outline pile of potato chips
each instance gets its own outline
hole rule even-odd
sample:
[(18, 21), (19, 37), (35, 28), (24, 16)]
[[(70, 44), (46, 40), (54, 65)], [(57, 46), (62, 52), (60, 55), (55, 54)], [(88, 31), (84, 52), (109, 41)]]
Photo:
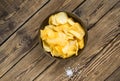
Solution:
[(52, 15), (49, 17), (49, 25), (45, 26), (44, 30), (40, 30), (42, 42), (43, 42), (43, 47), (46, 51), (51, 53), (51, 55), (57, 57), (66, 58), (70, 57), (74, 55), (78, 55), (78, 51), (79, 49), (83, 49), (84, 45), (84, 40), (85, 32), (79, 23), (74, 21), (71, 17), (70, 19), (65, 12), (59, 12), (59, 13)]

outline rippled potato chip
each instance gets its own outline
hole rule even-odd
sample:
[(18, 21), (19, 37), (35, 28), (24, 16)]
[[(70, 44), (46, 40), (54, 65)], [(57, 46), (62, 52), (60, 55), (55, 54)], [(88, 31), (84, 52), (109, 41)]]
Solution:
[(59, 13), (58, 13), (49, 17), (49, 25), (45, 26), (46, 27), (42, 30), (40, 30), (42, 42), (43, 42), (43, 47), (46, 51), (51, 53), (51, 55), (57, 57), (66, 58), (70, 57), (74, 55), (78, 55), (78, 51), (79, 49), (83, 49), (84, 47), (84, 40), (85, 32), (79, 23), (75, 22), (73, 19), (68, 17), (66, 13), (62, 12), (61, 12)]
[(80, 49), (82, 49), (84, 46), (84, 39), (80, 40), (79, 39), (78, 44)]
[(74, 25), (75, 23), (72, 18), (68, 18), (67, 22), (71, 25)]
[(43, 40), (43, 45), (44, 49), (48, 52), (51, 52), (51, 49), (49, 45), (44, 41)]
[(59, 13), (58, 13), (54, 15), (50, 16), (49, 20), (49, 24), (55, 25), (59, 25), (64, 24), (67, 22), (68, 17), (66, 13), (62, 12), (61, 12)]
[(68, 17), (66, 13), (62, 12), (61, 12), (57, 14), (56, 13), (55, 18), (56, 20), (59, 25), (61, 24), (65, 24), (67, 21)]

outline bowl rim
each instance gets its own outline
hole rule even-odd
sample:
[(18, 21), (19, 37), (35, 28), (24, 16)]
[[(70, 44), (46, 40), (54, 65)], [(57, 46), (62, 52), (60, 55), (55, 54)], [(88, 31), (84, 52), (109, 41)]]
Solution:
[[(45, 53), (47, 56), (49, 56), (50, 58), (53, 58), (53, 59), (59, 59), (59, 60), (63, 60), (64, 59), (65, 60), (65, 59), (72, 59), (72, 58), (78, 57), (82, 52), (86, 48), (87, 42), (88, 41), (88, 32), (87, 29), (84, 23), (83, 23), (82, 20), (79, 18), (79, 16), (77, 16), (77, 15), (71, 12), (68, 12), (68, 11), (63, 11), (63, 10), (56, 11), (50, 14), (49, 15), (45, 17), (45, 19), (42, 21), (42, 23), (40, 23), (40, 26), (38, 31), (39, 46), (42, 51), (42, 53)], [(43, 27), (43, 23), (45, 23), (46, 20), (48, 21), (50, 16), (59, 13), (59, 12), (65, 12), (68, 15), (68, 17), (71, 17), (74, 21), (78, 22), (82, 27), (85, 32), (85, 36), (84, 36), (84, 48), (83, 49), (80, 49), (78, 50), (78, 55), (77, 56), (76, 55), (73, 55), (73, 56), (66, 58), (65, 59), (60, 57), (54, 57), (50, 54), (50, 52), (45, 51), (45, 49), (43, 48), (42, 40), (40, 36), (41, 34), (40, 34), (40, 31), (42, 28), (43, 27), (43, 30), (45, 26), (49, 24), (44, 25), (44, 27)], [(48, 22), (47, 23), (48, 23)]]

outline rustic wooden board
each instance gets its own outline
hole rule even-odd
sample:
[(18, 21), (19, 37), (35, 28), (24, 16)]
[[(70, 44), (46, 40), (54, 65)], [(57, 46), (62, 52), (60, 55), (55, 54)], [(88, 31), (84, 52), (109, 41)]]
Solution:
[[(94, 81), (102, 81), (110, 75), (114, 70), (120, 66), (120, 54), (119, 56), (120, 48), (120, 27), (119, 29), (120, 21), (120, 3), (119, 3), (104, 17), (96, 24), (94, 28), (93, 28), (88, 32), (89, 36), (88, 44), (85, 50), (75, 59), (71, 59), (64, 62), (65, 61), (57, 61), (52, 65), (46, 71), (39, 75), (39, 77), (34, 81), (47, 81), (45, 80), (54, 81), (52, 80), (56, 81), (60, 80), (61, 81), (89, 81), (87, 80)], [(71, 78), (67, 77), (65, 71), (65, 69), (68, 67), (72, 67), (70, 68), (74, 69), (74, 76)]]
[(10, 78), (11, 80), (12, 81), (31, 81), (44, 70), (49, 66), (50, 66), (51, 63), (55, 61), (54, 60), (46, 56), (44, 56), (46, 55), (42, 53), (39, 49), (39, 45), (37, 45), (37, 47), (32, 50), (28, 55), (15, 66), (13, 68), (10, 73), (10, 76), (8, 71), (8, 74), (5, 75), (5, 78), (2, 78), (0, 81), (9, 81)]
[(120, 81), (120, 66), (119, 68), (115, 70), (112, 74), (113, 75), (111, 75), (104, 81)]
[(50, 0), (0, 0), (0, 45), (2, 45), (2, 42), (3, 44), (6, 39), (7, 41), (7, 38), (15, 32), (18, 28), (24, 24), (24, 22), (28, 21), (38, 10), (44, 6), (44, 4), (45, 4)]
[(103, 81), (116, 69), (120, 66), (120, 53), (119, 55), (120, 49), (120, 33), (108, 46), (103, 49), (95, 59), (96, 60), (94, 60), (83, 70), (84, 71), (80, 73), (82, 74), (76, 75), (79, 77), (75, 78), (75, 80), (80, 81), (80, 80), (89, 81), (87, 80), (94, 81)]
[[(23, 56), (27, 54), (27, 53), (30, 49), (30, 48), (34, 47), (35, 44), (36, 46), (36, 37), (35, 39), (37, 32), (38, 31), (36, 31), (39, 26), (40, 21), (41, 22), (40, 20), (42, 20), (45, 18), (40, 18), (43, 13), (47, 11), (45, 10), (48, 10), (47, 12), (52, 12), (55, 10), (50, 11), (51, 9), (49, 10), (47, 9), (50, 7), (52, 7), (51, 5), (48, 5), (48, 7), (46, 7), (42, 10), (40, 11), (42, 12), (37, 13), (37, 16), (36, 14), (34, 18), (33, 16), (33, 20), (31, 20), (31, 21), (26, 24), (28, 25), (26, 25), (11, 37), (5, 44), (0, 47), (2, 47), (1, 52), (1, 63), (0, 67), (1, 69), (0, 74), (2, 75), (6, 72), (17, 62), (18, 62), (19, 59), (23, 57)], [(54, 5), (53, 5), (53, 7), (56, 6), (57, 5), (58, 7), (58, 4)], [(17, 40), (15, 41), (14, 42), (13, 44), (12, 41), (14, 40)], [(5, 48), (8, 49), (10, 49), (6, 51)], [(27, 30), (32, 30), (28, 32), (27, 31)], [(54, 1), (50, 3), (53, 4), (53, 3)], [(61, 4), (63, 3), (59, 4), (59, 7)], [(45, 14), (43, 15), (47, 15), (49, 14)], [(59, 1), (56, 2), (60, 3)], [(36, 22), (37, 20), (39, 22)], [(40, 19), (37, 18), (39, 17)], [(35, 24), (30, 24), (33, 23)], [(28, 33), (23, 33), (26, 32)], [(63, 8), (65, 8), (64, 6)], [(71, 10), (73, 10), (72, 8)], [(35, 19), (36, 21), (34, 21)], [(11, 46), (11, 50), (10, 48)], [(32, 28), (33, 27), (35, 28)], [(11, 54), (13, 55), (10, 55)]]
[(106, 13), (107, 12), (111, 9), (112, 9), (115, 4), (116, 6), (116, 2), (117, 4), (119, 0), (110, 0), (112, 1), (106, 0), (98, 0), (100, 1), (96, 0), (90, 0), (88, 1), (87, 1), (79, 7), (76, 9), (74, 13), (78, 15), (85, 24), (88, 29), (89, 29), (103, 17)]
[[(27, 54), (38, 42), (38, 40), (37, 35), (39, 26), (42, 21), (48, 14), (49, 13), (51, 13), (58, 9), (62, 8), (65, 9), (63, 8), (68, 9), (65, 6), (69, 6), (67, 7), (69, 8), (70, 5), (67, 4), (72, 4), (72, 0), (69, 3), (68, 1), (66, 5), (64, 1), (64, 0), (53, 0), (51, 1), (43, 8), (28, 22), (19, 30), (13, 35), (11, 37), (8, 41), (5, 41), (7, 42), (3, 44), (0, 49), (0, 77), (2, 77), (9, 69), (13, 67), (13, 65), (15, 65), (23, 56), (27, 55)], [(68, 10), (70, 11), (74, 10), (72, 9), (72, 8)], [(82, 3), (83, 0), (81, 2), (81, 0), (79, 1), (80, 3), (78, 4)], [(77, 4), (73, 4), (77, 6), (78, 3)], [(76, 1), (78, 2), (78, 0)], [(43, 15), (44, 13), (44, 17)], [(75, 6), (74, 7), (75, 9)]]
[[(25, 23), (37, 12), (41, 9), (46, 2), (48, 2), (48, 0), (40, 0), (36, 1), (32, 0), (28, 1), (26, 0), (20, 1), (22, 0), (18, 1), (20, 0), (11, 1), (7, 0), (9, 1), (1, 1), (1, 17), (0, 32), (1, 36), (0, 34), (0, 45), (2, 45), (13, 33)], [(79, 14), (80, 17), (82, 15), (82, 20), (86, 23), (87, 23), (86, 27), (87, 26), (90, 28), (94, 22), (96, 22), (97, 19), (95, 18), (99, 18), (98, 19), (102, 17), (101, 13), (105, 14), (105, 12), (106, 12), (114, 5), (115, 5), (116, 2), (120, 0), (114, 0), (110, 1), (106, 0), (100, 0), (99, 2), (97, 1), (93, 3), (93, 1), (92, 0), (88, 1), (85, 4), (78, 8), (77, 12), (74, 13)], [(83, 4), (83, 0), (75, 0), (77, 1), (66, 0), (64, 4), (62, 5), (64, 6), (61, 10), (67, 9), (66, 10), (66, 11), (70, 11), (70, 10), (75, 8), (77, 4), (77, 6), (82, 2)], [(88, 11), (90, 12), (87, 12), (90, 14), (84, 14)], [(98, 14), (98, 17), (95, 17), (96, 14)], [(92, 11), (89, 11), (92, 9), (89, 8), (91, 8), (93, 8)], [(92, 21), (88, 22), (88, 21), (92, 19)], [(100, 10), (101, 12), (99, 13), (98, 11)], [(83, 18), (84, 17), (88, 18), (87, 19)], [(7, 4), (8, 5), (3, 5), (3, 4)], [(104, 9), (104, 5), (105, 3), (105, 8)], [(112, 5), (110, 6), (106, 6), (107, 5)], [(90, 5), (95, 5), (93, 6)], [(88, 4), (89, 2), (89, 6)], [(90, 10), (87, 10), (89, 9), (90, 9)], [(70, 4), (67, 4), (68, 3)]]

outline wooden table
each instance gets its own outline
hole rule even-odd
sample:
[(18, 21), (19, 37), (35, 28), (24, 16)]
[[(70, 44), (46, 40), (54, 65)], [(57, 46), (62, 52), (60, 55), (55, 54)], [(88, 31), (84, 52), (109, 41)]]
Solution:
[[(120, 81), (120, 1), (118, 0), (0, 0), (0, 81)], [(56, 60), (47, 56), (41, 51), (40, 52), (39, 45), (37, 35), (38, 29), (40, 25), (40, 24), (48, 15), (57, 10), (63, 10), (71, 12), (77, 15), (85, 24), (88, 30), (88, 42), (86, 47), (84, 51), (77, 57), (73, 59), (66, 60), (60, 61), (62, 60)], [(68, 76), (66, 72), (69, 70), (73, 73), (71, 76)]]

